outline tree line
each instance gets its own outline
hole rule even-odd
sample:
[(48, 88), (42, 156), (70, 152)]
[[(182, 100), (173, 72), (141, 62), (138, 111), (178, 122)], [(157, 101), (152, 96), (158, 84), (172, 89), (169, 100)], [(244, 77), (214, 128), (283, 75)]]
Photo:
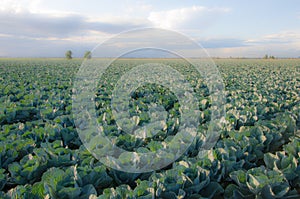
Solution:
[[(71, 50), (67, 50), (69, 51), (66, 51), (65, 55), (66, 59), (71, 59), (74, 57), (72, 56), (73, 54)], [(92, 58), (92, 54), (91, 51), (87, 51), (85, 52), (83, 57), (86, 59), (91, 59)]]
[(267, 53), (263, 58), (264, 59), (275, 59), (275, 56), (271, 56), (273, 55), (269, 56)]

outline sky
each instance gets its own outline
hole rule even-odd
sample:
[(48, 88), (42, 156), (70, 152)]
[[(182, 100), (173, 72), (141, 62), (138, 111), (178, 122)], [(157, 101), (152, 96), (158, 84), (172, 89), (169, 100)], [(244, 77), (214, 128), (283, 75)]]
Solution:
[(0, 57), (63, 57), (66, 50), (72, 50), (74, 57), (82, 57), (85, 51), (92, 50), (99, 44), (125, 31), (152, 27), (175, 31), (188, 37), (202, 45), (211, 57), (262, 57), (266, 54), (278, 57), (300, 57), (300, 10), (299, 1), (295, 0), (278, 1), (270, 0), (255, 0), (251, 1), (229, 0), (188, 0), (182, 1), (160, 0), (117, 0), (113, 1), (102, 0), (0, 0)]

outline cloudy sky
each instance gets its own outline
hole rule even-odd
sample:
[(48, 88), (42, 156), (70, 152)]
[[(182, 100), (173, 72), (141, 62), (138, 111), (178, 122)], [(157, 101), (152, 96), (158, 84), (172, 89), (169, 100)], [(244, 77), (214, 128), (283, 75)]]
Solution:
[(123, 31), (147, 27), (156, 27), (178, 31), (192, 38), (206, 48), (211, 56), (226, 57), (261, 57), (265, 54), (273, 55), (277, 57), (300, 57), (300, 10), (299, 1), (295, 0), (278, 1), (270, 0), (255, 0), (251, 1), (229, 0), (189, 0), (181, 1), (167, 0), (163, 1), (155, 0), (109, 0), (50, 0), (0, 0), (0, 57), (59, 57), (64, 56), (64, 52), (69, 49), (73, 51), (74, 56), (81, 57), (86, 50), (91, 50), (98, 44), (114, 36)]

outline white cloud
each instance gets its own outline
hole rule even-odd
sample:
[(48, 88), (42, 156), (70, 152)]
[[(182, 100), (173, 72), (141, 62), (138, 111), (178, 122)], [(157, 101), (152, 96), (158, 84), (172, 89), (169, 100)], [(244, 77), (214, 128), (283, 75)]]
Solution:
[(1, 0), (0, 5), (0, 11), (11, 12), (11, 13), (28, 12), (34, 12), (38, 10), (38, 5), (40, 4), (40, 0)]
[[(81, 56), (81, 51), (90, 50), (99, 43), (109, 38), (113, 35), (122, 31), (135, 28), (143, 27), (150, 22), (145, 18), (132, 17), (123, 15), (123, 13), (118, 16), (108, 15), (104, 15), (95, 17), (91, 16), (87, 13), (80, 13), (58, 10), (41, 9), (41, 0), (0, 0), (0, 43), (2, 44), (0, 48), (0, 56), (61, 56), (65, 50), (69, 48), (75, 50)], [(140, 8), (144, 10), (151, 8), (140, 4)]]
[(225, 48), (211, 48), (207, 49), (207, 50), (212, 57), (231, 57), (229, 56), (236, 57), (249, 57), (251, 58), (262, 57), (266, 54), (272, 55), (276, 57), (299, 57), (300, 55), (300, 42), (296, 42), (294, 43), (282, 44), (278, 43), (262, 44), (258, 44), (250, 46), (235, 47)]
[(238, 46), (218, 48), (211, 48), (207, 49), (211, 56), (216, 56), (227, 57), (231, 56), (236, 57), (262, 57), (266, 54), (272, 55), (276, 57), (300, 57), (300, 30), (291, 30), (289, 31), (282, 31), (277, 33), (264, 35), (258, 38), (254, 38), (246, 40), (242, 43), (246, 44), (243, 46)]
[(111, 18), (109, 21), (109, 18), (89, 18), (83, 15), (75, 14), (61, 14), (59, 15), (55, 14), (33, 13), (25, 11), (12, 12), (5, 10), (7, 11), (0, 11), (0, 34), (16, 36), (17, 37), (45, 38), (52, 37), (61, 38), (72, 37), (76, 37), (85, 35), (89, 35), (90, 32), (98, 32), (99, 35), (107, 33), (108, 34), (115, 34), (128, 29), (137, 28), (145, 26), (146, 20), (133, 19), (127, 18), (122, 19), (120, 18)]
[(284, 31), (276, 34), (273, 34), (267, 35), (263, 38), (267, 41), (274, 42), (278, 41), (285, 42), (291, 42), (300, 41), (300, 31)]
[(270, 34), (265, 35), (259, 38), (250, 39), (246, 40), (246, 43), (250, 45), (265, 44), (286, 44), (291, 43), (289, 44), (300, 42), (300, 30), (292, 30), (288, 31), (282, 31), (278, 33)]
[[(271, 34), (267, 34), (257, 38), (247, 39), (248, 40), (236, 39), (220, 38), (200, 39), (199, 41), (206, 49), (210, 56), (215, 57), (248, 57), (253, 58), (262, 57), (266, 54), (272, 55), (276, 57), (300, 57), (300, 30), (290, 30), (288, 31), (283, 31), (276, 33)], [(191, 57), (192, 56), (197, 56), (197, 52), (195, 52), (191, 49), (183, 49), (184, 51), (189, 53)]]
[[(0, 56), (33, 56), (37, 55), (50, 56), (58, 56), (62, 55), (66, 49), (79, 49), (77, 54), (81, 55), (84, 50), (89, 49), (106, 39), (119, 32), (132, 29), (152, 26), (176, 30), (194, 35), (201, 35), (201, 31), (212, 25), (221, 17), (231, 10), (224, 7), (212, 8), (200, 6), (196, 6), (162, 11), (154, 11), (153, 6), (140, 3), (134, 5), (130, 5), (126, 11), (118, 13), (104, 13), (94, 16), (87, 13), (79, 13), (61, 10), (54, 10), (42, 9), (42, 0), (0, 0), (0, 43), (3, 45), (0, 49)], [(227, 38), (214, 38), (206, 39), (200, 38), (199, 40), (212, 56), (229, 57), (229, 56), (244, 57), (262, 57), (265, 53), (276, 56), (296, 57), (300, 56), (300, 30), (291, 30), (265, 35), (258, 38)], [(174, 47), (184, 48), (180, 41), (176, 40)], [(135, 45), (137, 38), (135, 35), (130, 42)], [(190, 49), (185, 49), (192, 54), (194, 50)], [(111, 47), (115, 50), (115, 46)]]
[(220, 14), (225, 13), (231, 11), (227, 8), (211, 8), (200, 6), (194, 6), (192, 7), (184, 8), (169, 10), (165, 11), (151, 12), (148, 18), (149, 21), (153, 23), (154, 26), (162, 28), (173, 29), (201, 29), (206, 27), (207, 26), (211, 25), (213, 22)]

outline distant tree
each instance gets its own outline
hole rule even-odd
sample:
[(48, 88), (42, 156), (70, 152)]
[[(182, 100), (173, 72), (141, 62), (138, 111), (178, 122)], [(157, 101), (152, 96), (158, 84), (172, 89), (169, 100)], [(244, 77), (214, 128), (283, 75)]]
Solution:
[(270, 58), (269, 57), (267, 53), (263, 58), (266, 59)]
[(92, 58), (92, 54), (91, 51), (86, 51), (84, 55), (84, 58), (87, 59), (91, 59)]
[(69, 50), (67, 52), (66, 50), (65, 57), (68, 59), (72, 59), (72, 52), (73, 51)]
[(275, 57), (273, 56), (269, 56), (269, 59), (275, 59)]

